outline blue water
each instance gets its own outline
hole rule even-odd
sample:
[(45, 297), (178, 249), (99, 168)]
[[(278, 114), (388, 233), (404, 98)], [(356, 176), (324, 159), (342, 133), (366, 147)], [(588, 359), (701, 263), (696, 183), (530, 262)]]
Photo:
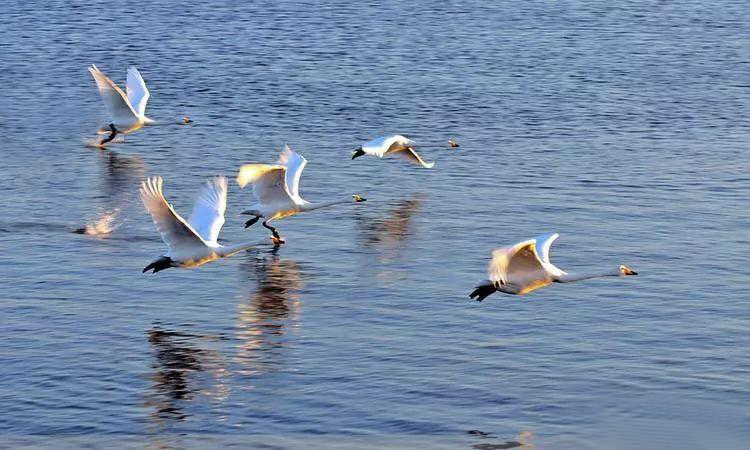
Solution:
[[(745, 2), (479, 2), (390, 2), (385, 5), (344, 2), (187, 2), (148, 5), (116, 2), (5, 2), (0, 5), (0, 134), (2, 138), (0, 245), (0, 446), (198, 446), (495, 448), (525, 444), (542, 448), (739, 449), (750, 440), (750, 324), (747, 263), (750, 179), (750, 29)], [(324, 201), (359, 192), (370, 201), (305, 214), (276, 222), (287, 244), (274, 254), (263, 227), (244, 228), (239, 212), (253, 203), (252, 192), (231, 184), (223, 240), (263, 242), (257, 249), (192, 270), (171, 269), (152, 276), (140, 270), (165, 250), (137, 195), (137, 185), (147, 174), (164, 176), (166, 197), (186, 216), (203, 179), (221, 173), (233, 178), (241, 163), (274, 161), (285, 142), (309, 159), (300, 186), (306, 200)], [(552, 286), (521, 297), (496, 294), (477, 304), (466, 297), (485, 272), (491, 249), (554, 230), (562, 234), (551, 254), (556, 265), (571, 271), (630, 265), (641, 276)], [(122, 86), (128, 65), (137, 64), (152, 93), (147, 114), (158, 122), (101, 151), (83, 145), (108, 118), (86, 67), (94, 62)], [(394, 132), (409, 134), (436, 168), (427, 171), (397, 159), (349, 158), (363, 140)], [(111, 211), (117, 211), (112, 235), (99, 238), (70, 232)], [(196, 121), (187, 127), (176, 124), (184, 114)], [(458, 150), (446, 148), (449, 137), (462, 144)]]

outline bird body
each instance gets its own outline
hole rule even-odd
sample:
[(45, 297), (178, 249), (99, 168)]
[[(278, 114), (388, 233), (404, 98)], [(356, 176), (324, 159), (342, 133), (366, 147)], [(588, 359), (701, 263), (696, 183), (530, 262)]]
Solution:
[(636, 275), (638, 274), (623, 264), (616, 269), (593, 273), (572, 275), (560, 269), (550, 262), (549, 253), (552, 243), (560, 236), (556, 233), (550, 233), (528, 240), (520, 242), (512, 246), (494, 250), (488, 269), (488, 280), (482, 282), (469, 296), (480, 302), (489, 295), (497, 291), (509, 294), (524, 294), (556, 282), (566, 283), (591, 278), (610, 276)]
[(353, 153), (352, 160), (363, 155), (370, 155), (382, 158), (389, 155), (396, 155), (401, 156), (416, 164), (418, 164), (426, 168), (430, 168), (434, 166), (434, 162), (425, 162), (415, 151), (412, 146), (415, 142), (402, 135), (395, 134), (374, 139), (365, 143)]
[(189, 268), (198, 266), (217, 259), (228, 256), (244, 249), (250, 248), (253, 244), (243, 244), (232, 246), (224, 246), (217, 243), (218, 235), (225, 221), (224, 215), (226, 209), (227, 181), (226, 177), (218, 177), (208, 181), (198, 196), (189, 219), (185, 221), (172, 207), (163, 196), (162, 187), (163, 181), (161, 177), (154, 177), (142, 182), (140, 190), (141, 199), (152, 217), (157, 229), (168, 248), (167, 252), (144, 268), (143, 272), (153, 269), (154, 273), (170, 267), (178, 267)]
[(276, 164), (246, 164), (241, 167), (237, 177), (238, 184), (243, 187), (252, 182), (254, 195), (258, 201), (242, 214), (256, 216), (245, 223), (247, 228), (261, 218), (264, 218), (263, 226), (271, 230), (273, 234), (272, 240), (277, 244), (284, 243), (274, 227), (267, 225), (269, 221), (286, 217), (299, 213), (344, 203), (361, 202), (366, 200), (357, 195), (340, 200), (324, 203), (313, 204), (303, 199), (299, 193), (299, 183), (302, 171), (307, 163), (305, 158), (285, 146)]
[(104, 140), (100, 144), (111, 141), (117, 133), (124, 134), (138, 130), (143, 126), (155, 122), (145, 115), (145, 110), (150, 94), (141, 75), (135, 67), (131, 66), (128, 71), (126, 88), (127, 94), (99, 69), (95, 64), (88, 69), (96, 83), (97, 87), (112, 120), (108, 127), (104, 127), (97, 132), (101, 134), (111, 133), (109, 138)]

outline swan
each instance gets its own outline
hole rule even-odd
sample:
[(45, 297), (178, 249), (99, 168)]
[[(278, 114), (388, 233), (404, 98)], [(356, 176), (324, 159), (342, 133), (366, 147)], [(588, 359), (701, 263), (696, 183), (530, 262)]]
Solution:
[(261, 224), (272, 232), (272, 241), (277, 246), (284, 243), (276, 228), (268, 224), (269, 221), (286, 217), (302, 212), (306, 212), (339, 204), (363, 202), (367, 200), (356, 194), (345, 199), (323, 203), (313, 204), (301, 198), (299, 194), (299, 180), (307, 161), (304, 157), (285, 146), (279, 157), (278, 161), (275, 165), (265, 164), (248, 164), (241, 166), (237, 178), (237, 183), (243, 188), (248, 184), (253, 183), (253, 192), (258, 202), (240, 214), (256, 216), (245, 223), (245, 229), (256, 223), (261, 217), (265, 219)]
[(432, 168), (435, 162), (425, 162), (415, 151), (412, 146), (413, 141), (402, 135), (395, 134), (374, 139), (365, 143), (354, 152), (352, 156), (352, 160), (363, 155), (372, 155), (381, 158), (385, 156), (395, 154), (403, 157), (426, 168)]
[(140, 195), (145, 207), (152, 217), (157, 229), (168, 248), (167, 252), (144, 268), (143, 273), (153, 268), (153, 273), (172, 267), (192, 268), (220, 258), (229, 256), (239, 251), (252, 247), (252, 244), (243, 244), (232, 246), (218, 245), (217, 238), (225, 220), (227, 188), (227, 177), (217, 177), (208, 181), (200, 192), (187, 222), (176, 212), (163, 196), (162, 187), (163, 181), (161, 177), (151, 177), (141, 183)]
[(145, 110), (150, 94), (142, 77), (136, 67), (132, 66), (128, 69), (126, 87), (127, 95), (108, 77), (94, 64), (88, 69), (95, 81), (100, 94), (113, 121), (105, 128), (99, 130), (99, 134), (111, 133), (99, 143), (99, 147), (113, 140), (118, 133), (124, 134), (139, 130), (143, 125), (152, 124), (153, 120), (145, 116)]
[(470, 294), (470, 298), (480, 301), (497, 291), (509, 294), (524, 294), (556, 282), (564, 283), (599, 277), (637, 275), (637, 272), (622, 264), (617, 269), (594, 273), (580, 274), (569, 274), (561, 270), (551, 263), (549, 259), (549, 251), (552, 244), (560, 235), (556, 233), (550, 233), (528, 240), (520, 242), (512, 246), (493, 250), (492, 259), (488, 267), (488, 279), (476, 287), (474, 291)]

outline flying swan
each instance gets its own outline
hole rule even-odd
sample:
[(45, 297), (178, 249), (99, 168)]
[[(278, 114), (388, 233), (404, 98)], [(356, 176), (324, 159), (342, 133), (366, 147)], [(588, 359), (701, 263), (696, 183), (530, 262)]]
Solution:
[(480, 301), (497, 291), (509, 294), (524, 294), (556, 282), (564, 283), (599, 277), (637, 275), (636, 272), (624, 265), (620, 265), (617, 269), (602, 272), (586, 274), (569, 274), (561, 270), (551, 263), (549, 259), (549, 252), (551, 244), (560, 236), (556, 233), (550, 233), (525, 241), (520, 242), (510, 247), (500, 248), (493, 251), (492, 258), (488, 268), (488, 279), (482, 283), (470, 294), (470, 298)]
[(138, 130), (143, 126), (154, 122), (153, 120), (145, 116), (145, 110), (150, 94), (142, 77), (135, 66), (131, 66), (128, 70), (126, 87), (127, 95), (93, 63), (89, 70), (95, 81), (101, 96), (112, 119), (108, 127), (100, 130), (100, 134), (110, 133), (108, 137), (100, 141), (99, 145), (102, 146), (114, 139), (118, 133), (126, 134)]
[(234, 246), (218, 245), (217, 238), (225, 220), (227, 188), (227, 177), (217, 177), (208, 181), (200, 192), (187, 222), (176, 212), (163, 196), (162, 187), (163, 182), (161, 177), (153, 177), (141, 182), (140, 195), (145, 207), (151, 215), (158, 231), (168, 248), (168, 252), (144, 267), (143, 272), (153, 269), (153, 273), (172, 267), (192, 268), (217, 259), (228, 256), (253, 246), (247, 243)]
[(258, 202), (240, 214), (256, 216), (245, 223), (245, 228), (249, 227), (262, 218), (266, 219), (261, 224), (272, 232), (272, 240), (275, 245), (285, 243), (275, 228), (268, 224), (269, 221), (286, 217), (302, 212), (306, 212), (339, 204), (365, 201), (367, 200), (356, 194), (345, 199), (323, 203), (314, 204), (302, 199), (299, 193), (299, 181), (303, 170), (307, 162), (304, 157), (285, 146), (276, 165), (263, 164), (248, 164), (241, 166), (236, 179), (241, 188), (253, 182), (253, 192)]
[(403, 136), (397, 134), (374, 139), (365, 143), (352, 154), (352, 160), (363, 155), (373, 155), (382, 158), (389, 155), (396, 155), (401, 156), (416, 164), (426, 168), (432, 168), (435, 162), (425, 162), (415, 151), (411, 145), (415, 142)]

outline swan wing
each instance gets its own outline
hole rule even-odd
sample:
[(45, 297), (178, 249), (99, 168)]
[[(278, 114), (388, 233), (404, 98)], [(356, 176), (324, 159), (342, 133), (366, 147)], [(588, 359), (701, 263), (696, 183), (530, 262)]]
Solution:
[(227, 190), (228, 183), (226, 177), (217, 177), (207, 181), (197, 198), (191, 214), (188, 220), (188, 224), (209, 244), (217, 244), (217, 239), (220, 231), (225, 221)]
[(248, 164), (241, 167), (237, 177), (238, 184), (243, 187), (250, 183), (253, 183), (253, 192), (261, 205), (272, 205), (280, 203), (288, 203), (293, 201), (286, 183), (286, 177), (287, 167), (283, 165), (253, 164)]
[(539, 257), (543, 265), (547, 270), (547, 271), (556, 276), (560, 276), (566, 273), (550, 262), (550, 249), (553, 242), (559, 237), (559, 233), (548, 233), (535, 238), (536, 243), (535, 246)]
[(414, 163), (426, 168), (432, 168), (435, 163), (433, 162), (425, 162), (412, 148), (407, 146), (398, 149), (394, 151), (389, 150), (387, 154), (392, 154), (400, 156)]
[(547, 272), (536, 251), (536, 241), (532, 239), (515, 244), (509, 247), (493, 250), (492, 260), (488, 268), (488, 276), (491, 281), (499, 282), (515, 286), (520, 294), (539, 288), (552, 282), (551, 276)]
[(292, 198), (299, 203), (305, 202), (299, 194), (299, 181), (303, 170), (307, 163), (307, 160), (301, 155), (293, 151), (286, 145), (279, 158), (278, 164), (286, 166), (286, 174), (285, 179), (287, 188)]
[(94, 65), (88, 69), (96, 83), (99, 92), (111, 116), (115, 123), (131, 123), (137, 121), (137, 116), (124, 92), (108, 77)]
[(363, 151), (367, 154), (376, 156), (383, 157), (391, 145), (395, 137), (396, 136), (385, 136), (373, 139), (361, 145)]
[(144, 205), (151, 215), (158, 231), (171, 252), (183, 250), (190, 247), (198, 246), (205, 247), (205, 242), (195, 230), (177, 213), (167, 201), (163, 195), (162, 188), (163, 181), (161, 177), (153, 177), (141, 182), (140, 195)]
[(130, 103), (135, 111), (141, 116), (145, 115), (146, 104), (150, 96), (150, 93), (141, 75), (135, 66), (131, 66), (128, 70), (126, 86), (127, 94)]

